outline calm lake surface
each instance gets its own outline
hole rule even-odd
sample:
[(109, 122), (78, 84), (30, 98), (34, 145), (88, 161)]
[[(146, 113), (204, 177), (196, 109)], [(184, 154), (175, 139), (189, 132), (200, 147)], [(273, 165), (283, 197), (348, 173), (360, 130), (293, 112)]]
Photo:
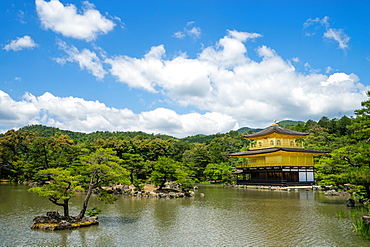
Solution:
[[(100, 225), (69, 231), (59, 231), (53, 232), (35, 231), (30, 229), (33, 217), (44, 214), (48, 211), (57, 210), (62, 213), (62, 208), (54, 206), (51, 202), (32, 193), (27, 192), (28, 186), (13, 184), (0, 184), (0, 246), (7, 246), (370, 246), (370, 241), (361, 239), (352, 229), (352, 222), (349, 216), (340, 218), (335, 214), (343, 209), (348, 216), (349, 212), (345, 204), (346, 198), (334, 197), (325, 197), (323, 193), (308, 191), (271, 191), (248, 189), (226, 188), (219, 186), (200, 186), (194, 198), (161, 199), (120, 196), (117, 202), (112, 205), (107, 205), (97, 201), (95, 197), (89, 202), (89, 208), (95, 206), (104, 211), (99, 217)], [(71, 215), (77, 215), (83, 200), (83, 196), (79, 196), (71, 201), (70, 211)], [(200, 197), (199, 193), (204, 193), (205, 197)]]

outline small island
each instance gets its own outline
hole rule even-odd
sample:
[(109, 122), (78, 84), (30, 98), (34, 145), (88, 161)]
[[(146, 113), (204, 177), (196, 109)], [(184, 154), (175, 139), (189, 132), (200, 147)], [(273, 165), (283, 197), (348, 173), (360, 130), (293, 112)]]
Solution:
[(93, 216), (91, 217), (85, 216), (81, 219), (80, 219), (76, 217), (70, 217), (62, 216), (56, 211), (50, 211), (52, 212), (47, 212), (46, 216), (38, 216), (33, 219), (33, 224), (30, 229), (37, 230), (47, 230), (51, 231), (58, 230), (70, 230), (82, 227), (90, 226), (99, 224), (97, 216)]

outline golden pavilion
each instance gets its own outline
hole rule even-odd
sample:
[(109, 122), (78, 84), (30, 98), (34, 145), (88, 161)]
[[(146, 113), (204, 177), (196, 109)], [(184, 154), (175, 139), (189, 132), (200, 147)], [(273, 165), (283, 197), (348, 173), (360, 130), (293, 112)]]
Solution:
[(315, 183), (314, 174), (314, 156), (321, 155), (329, 152), (325, 151), (320, 151), (304, 149), (303, 145), (296, 140), (309, 134), (282, 128), (276, 123), (269, 127), (259, 132), (242, 136), (245, 138), (253, 140), (250, 145), (250, 149), (247, 151), (228, 154), (232, 157), (242, 158), (242, 162), (237, 167), (235, 174), (237, 178), (237, 184), (270, 185), (310, 185)]

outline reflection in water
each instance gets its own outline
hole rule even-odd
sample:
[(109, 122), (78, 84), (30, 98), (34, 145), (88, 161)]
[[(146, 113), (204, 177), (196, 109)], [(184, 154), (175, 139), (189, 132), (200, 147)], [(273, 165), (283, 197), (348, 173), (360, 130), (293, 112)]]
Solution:
[[(39, 197), (35, 194), (27, 192), (27, 185), (0, 185), (0, 222), (2, 229), (0, 233), (0, 245), (7, 246), (123, 246), (368, 246), (369, 240), (363, 240), (352, 231), (351, 221), (346, 218), (338, 218), (335, 213), (341, 210), (346, 210), (345, 202), (346, 198), (334, 197), (325, 197), (322, 193), (302, 191), (287, 192), (283, 191), (266, 191), (247, 189), (224, 188), (220, 186), (200, 186), (199, 190), (194, 198), (163, 199), (143, 198), (120, 196), (115, 204), (104, 204), (93, 197), (90, 204), (103, 210), (99, 225), (72, 231), (47, 232), (30, 230), (33, 217), (55, 209), (61, 210), (43, 198)], [(81, 195), (71, 200), (71, 215), (77, 215), (84, 197)], [(206, 197), (200, 197), (198, 193), (204, 193)]]

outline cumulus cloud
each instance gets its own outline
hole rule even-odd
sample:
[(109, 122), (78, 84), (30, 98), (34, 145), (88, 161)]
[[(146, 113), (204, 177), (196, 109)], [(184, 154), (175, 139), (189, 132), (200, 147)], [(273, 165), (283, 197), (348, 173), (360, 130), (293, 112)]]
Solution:
[(18, 37), (16, 40), (12, 40), (9, 44), (5, 45), (3, 49), (4, 49), (7, 51), (13, 50), (14, 51), (18, 51), (24, 49), (31, 49), (37, 46), (37, 45), (31, 37), (27, 35), (26, 35), (22, 37)]
[[(306, 63), (306, 73), (299, 73), (290, 61), (300, 62), (298, 58), (285, 60), (272, 48), (262, 45), (252, 51), (260, 58), (251, 60), (245, 43), (262, 36), (256, 33), (240, 32), (233, 30), (223, 37), (213, 46), (206, 47), (194, 58), (189, 58), (184, 54), (168, 59), (164, 45), (154, 46), (141, 58), (122, 56), (109, 57), (106, 53), (102, 56), (88, 51), (82, 52), (73, 47), (66, 47), (62, 46), (69, 56), (66, 61), (77, 62), (82, 69), (86, 69), (97, 76), (108, 73), (116, 77), (119, 82), (124, 83), (133, 88), (141, 89), (154, 94), (162, 94), (167, 102), (208, 112), (206, 115), (195, 114), (178, 115), (172, 110), (161, 108), (148, 112), (144, 112), (133, 116), (135, 124), (122, 125), (124, 130), (131, 126), (138, 126), (143, 130), (147, 130), (151, 133), (169, 133), (175, 135), (198, 133), (214, 133), (240, 126), (261, 127), (268, 126), (273, 120), (294, 119), (300, 120), (318, 119), (325, 115), (330, 118), (345, 115), (353, 115), (353, 111), (361, 107), (360, 102), (367, 99), (366, 93), (370, 88), (362, 84), (356, 74), (332, 73), (333, 68), (327, 68), (326, 73), (321, 74)], [(100, 73), (94, 72), (93, 68), (98, 65)], [(102, 69), (101, 64), (111, 67), (106, 70)], [(101, 119), (103, 125), (110, 126)]]
[(327, 39), (336, 41), (338, 44), (338, 48), (343, 50), (344, 51), (348, 48), (348, 44), (350, 39), (344, 32), (343, 29), (338, 29), (334, 28), (330, 28), (329, 17), (325, 16), (324, 18), (320, 19), (321, 18), (308, 19), (303, 25), (305, 31), (305, 35), (307, 36), (311, 36), (315, 35), (318, 30), (323, 26), (326, 30), (323, 35), (323, 37)]
[(73, 46), (69, 46), (64, 42), (60, 41), (57, 46), (68, 54), (68, 57), (56, 58), (55, 61), (59, 62), (57, 63), (63, 64), (67, 62), (74, 62), (78, 63), (81, 69), (85, 69), (91, 72), (91, 74), (98, 78), (99, 79), (103, 79), (106, 73), (104, 69), (100, 59), (96, 53), (87, 49), (82, 49), (84, 50), (80, 51), (75, 47)]
[[(238, 127), (236, 120), (229, 116), (219, 113), (209, 113), (203, 114), (195, 113), (185, 114), (181, 115), (172, 110), (161, 108), (137, 114), (128, 109), (119, 109), (108, 107), (104, 104), (97, 101), (87, 101), (83, 99), (74, 97), (67, 97), (63, 98), (54, 96), (49, 92), (37, 97), (29, 93), (25, 93), (23, 101), (15, 101), (7, 94), (0, 90), (0, 125), (11, 128), (16, 127), (21, 127), (30, 124), (41, 124), (74, 131), (89, 132), (93, 132), (98, 130), (119, 131), (143, 131), (149, 133), (159, 133), (172, 135), (178, 137), (184, 137), (201, 133), (204, 134), (212, 134), (220, 132), (226, 132), (234, 128)], [(199, 122), (203, 123), (199, 127)]]
[[(296, 119), (319, 118), (323, 116), (333, 117), (344, 114), (351, 115), (354, 109), (360, 108), (360, 102), (366, 98), (365, 92), (369, 88), (360, 83), (358, 77), (352, 74), (336, 73), (329, 75), (321, 74), (307, 65), (308, 74), (304, 75), (296, 71), (295, 67), (289, 62), (281, 58), (276, 51), (266, 46), (261, 46), (255, 51), (261, 60), (256, 62), (249, 57), (245, 42), (260, 37), (260, 34), (234, 31), (228, 31), (228, 35), (220, 39), (215, 46), (206, 47), (193, 59), (182, 56), (166, 59), (164, 45), (153, 47), (142, 59), (125, 56), (107, 58), (104, 62), (111, 65), (110, 73), (115, 76), (120, 82), (125, 83), (132, 87), (139, 88), (155, 93), (162, 93), (169, 97), (172, 101), (182, 106), (193, 106), (200, 109), (224, 114), (238, 120), (239, 124), (261, 126), (268, 124), (274, 119)], [(333, 78), (336, 78), (336, 82), (332, 83)]]
[(26, 101), (22, 100), (23, 101), (14, 101), (9, 95), (4, 92), (0, 90), (0, 126), (8, 126), (12, 128), (15, 126), (18, 127), (24, 126), (29, 124), (30, 119), (31, 119), (38, 113), (38, 109), (34, 105), (30, 104)]
[(105, 34), (112, 30), (115, 25), (112, 21), (107, 19), (96, 10), (94, 5), (85, 0), (83, 4), (82, 14), (79, 13), (75, 5), (72, 4), (64, 5), (58, 0), (52, 0), (48, 2), (43, 0), (36, 0), (36, 10), (42, 25), (46, 29), (50, 29), (55, 32), (62, 34), (64, 36), (88, 41), (95, 40), (98, 34)]
[(141, 59), (124, 56), (119, 56), (111, 58), (107, 58), (104, 62), (111, 66), (110, 73), (115, 76), (119, 81), (127, 84), (131, 87), (144, 89), (151, 92), (157, 92), (156, 88), (162, 89), (167, 96), (179, 99), (186, 98), (190, 101), (203, 101), (203, 98), (210, 95), (212, 91), (212, 83), (210, 78), (212, 70), (231, 68), (239, 64), (249, 63), (249, 58), (244, 55), (247, 51), (243, 43), (249, 39), (253, 39), (262, 36), (258, 34), (232, 31), (228, 31), (228, 35), (223, 38), (213, 47), (207, 47), (199, 54), (197, 59), (190, 59), (183, 55), (178, 56), (170, 60), (166, 60), (164, 56), (166, 52), (163, 45), (152, 47), (148, 53)]
[(188, 22), (185, 27), (184, 27), (182, 31), (178, 31), (173, 34), (173, 37), (180, 39), (182, 39), (188, 36), (194, 39), (199, 39), (201, 35), (201, 29), (198, 27), (194, 26), (194, 23), (196, 22)]

